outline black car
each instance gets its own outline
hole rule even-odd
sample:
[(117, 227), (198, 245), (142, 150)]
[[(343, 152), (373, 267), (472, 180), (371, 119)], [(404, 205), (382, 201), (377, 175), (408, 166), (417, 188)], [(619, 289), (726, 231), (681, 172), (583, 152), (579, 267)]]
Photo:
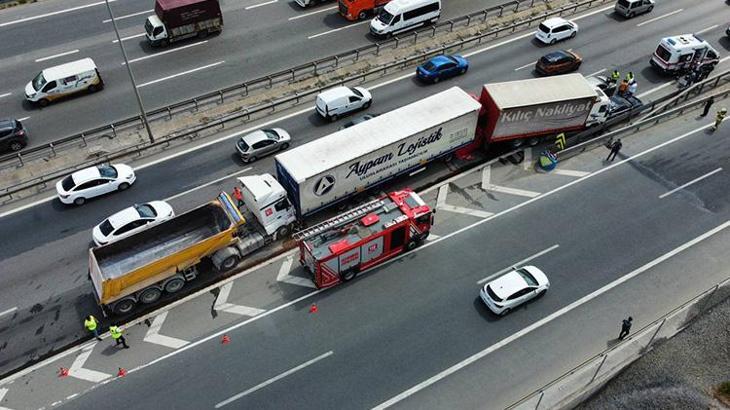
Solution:
[(28, 143), (28, 138), (23, 126), (20, 121), (11, 119), (0, 119), (0, 152), (13, 151), (18, 151), (25, 147)]
[(643, 104), (641, 100), (633, 96), (621, 96), (615, 95), (610, 98), (611, 106), (609, 109), (608, 118), (613, 118), (628, 112), (637, 110), (643, 106)]
[(355, 118), (343, 124), (339, 129), (341, 130), (358, 124), (374, 118), (380, 115), (379, 113), (369, 113)]

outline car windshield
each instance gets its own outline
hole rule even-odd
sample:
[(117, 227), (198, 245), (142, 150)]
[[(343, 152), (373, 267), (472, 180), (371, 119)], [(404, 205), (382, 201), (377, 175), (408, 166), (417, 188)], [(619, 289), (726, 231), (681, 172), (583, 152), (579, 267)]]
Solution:
[(377, 18), (382, 24), (387, 25), (388, 25), (393, 18), (393, 15), (386, 11), (387, 10), (382, 10), (378, 16)]
[(669, 61), (671, 54), (664, 46), (660, 44), (657, 48), (656, 51), (657, 56), (664, 61)]
[(550, 33), (550, 28), (545, 25), (546, 24), (541, 23), (538, 27), (539, 30), (545, 33)]
[(108, 219), (102, 222), (99, 227), (100, 228), (100, 232), (105, 236), (107, 236), (112, 233), (114, 229), (112, 225), (109, 221)]
[(102, 177), (111, 178), (116, 178), (118, 175), (117, 169), (110, 165), (99, 165), (98, 168), (99, 172)]
[(140, 205), (135, 205), (135, 208), (139, 214), (141, 218), (153, 218), (158, 215), (157, 214), (154, 208), (152, 207), (148, 204), (144, 204)]
[(361, 98), (363, 97), (363, 95), (360, 91), (355, 88), (351, 88), (351, 91), (356, 95)]
[(75, 186), (72, 176), (67, 176), (62, 180), (61, 185), (65, 191), (69, 191)]
[(270, 129), (264, 129), (263, 131), (267, 136), (270, 139), (277, 141), (281, 138), (280, 137), (274, 130)]
[(537, 281), (526, 269), (522, 268), (521, 269), (517, 269), (516, 272), (526, 281), (529, 286), (538, 286), (538, 282)]
[(34, 89), (34, 90), (38, 91), (45, 85), (47, 81), (44, 77), (42, 72), (40, 72), (32, 81), (32, 85)]
[(428, 71), (435, 71), (436, 69), (436, 67), (434, 63), (430, 61), (427, 61), (423, 66), (424, 69)]
[(490, 298), (496, 302), (500, 302), (504, 299), (502, 299), (496, 295), (496, 293), (492, 290), (491, 286), (487, 286), (487, 292)]

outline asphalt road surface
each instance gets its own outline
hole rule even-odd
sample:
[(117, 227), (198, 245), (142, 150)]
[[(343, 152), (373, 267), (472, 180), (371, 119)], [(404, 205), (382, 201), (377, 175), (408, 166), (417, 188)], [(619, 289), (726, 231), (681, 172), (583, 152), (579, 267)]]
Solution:
[[(0, 237), (13, 238), (5, 243), (0, 252), (4, 268), (0, 283), (0, 312), (14, 310), (11, 314), (0, 316), (0, 338), (3, 356), (0, 362), (0, 374), (83, 335), (80, 325), (84, 316), (96, 308), (87, 278), (87, 253), (91, 228), (110, 214), (132, 204), (154, 199), (170, 199), (178, 213), (213, 198), (220, 189), (230, 190), (232, 174), (272, 172), (272, 159), (268, 158), (251, 165), (244, 165), (234, 156), (233, 139), (139, 170), (137, 184), (128, 191), (90, 202), (82, 208), (63, 207), (57, 200), (45, 202), (2, 218)], [(519, 69), (554, 48), (572, 48), (586, 59), (580, 71), (586, 75), (617, 67), (623, 72), (633, 70), (639, 83), (639, 95), (669, 80), (658, 75), (648, 65), (649, 56), (662, 36), (686, 32), (704, 31), (704, 36), (724, 54), (729, 45), (724, 36), (723, 5), (674, 0), (661, 3), (652, 14), (631, 20), (618, 19), (608, 11), (601, 11), (579, 20), (581, 32), (575, 39), (553, 47), (539, 47), (527, 36), (470, 57), (471, 67), (468, 75), (433, 86), (423, 86), (408, 78), (374, 89), (373, 113), (386, 111), (455, 85), (475, 91), (485, 82), (533, 77), (530, 68)], [(279, 121), (275, 125), (288, 129), (297, 145), (332, 132), (339, 124), (325, 124), (311, 110)], [(684, 10), (647, 24), (637, 25), (679, 9)]]

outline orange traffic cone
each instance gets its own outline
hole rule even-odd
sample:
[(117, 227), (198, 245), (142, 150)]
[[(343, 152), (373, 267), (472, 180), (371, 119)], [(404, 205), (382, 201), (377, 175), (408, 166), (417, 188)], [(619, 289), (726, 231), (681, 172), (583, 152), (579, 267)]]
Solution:
[(224, 334), (221, 340), (221, 344), (229, 344), (231, 340), (229, 336)]
[(69, 374), (69, 370), (68, 368), (60, 367), (58, 377), (67, 377)]
[(312, 304), (309, 309), (309, 313), (316, 313), (318, 312), (318, 308), (316, 304)]
[(120, 377), (124, 377), (128, 374), (127, 373), (126, 369), (120, 367), (119, 369), (118, 367), (118, 372), (117, 376)]

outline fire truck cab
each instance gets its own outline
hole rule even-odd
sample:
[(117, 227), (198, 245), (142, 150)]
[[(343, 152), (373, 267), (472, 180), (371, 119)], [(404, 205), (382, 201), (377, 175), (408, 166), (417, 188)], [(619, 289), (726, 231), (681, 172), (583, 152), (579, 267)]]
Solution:
[(300, 262), (310, 274), (317, 288), (325, 288), (351, 280), (360, 272), (416, 247), (426, 239), (433, 223), (433, 210), (413, 191), (408, 189), (393, 192), (375, 201), (367, 203), (346, 213), (294, 234), (293, 238), (298, 241), (300, 252)]

